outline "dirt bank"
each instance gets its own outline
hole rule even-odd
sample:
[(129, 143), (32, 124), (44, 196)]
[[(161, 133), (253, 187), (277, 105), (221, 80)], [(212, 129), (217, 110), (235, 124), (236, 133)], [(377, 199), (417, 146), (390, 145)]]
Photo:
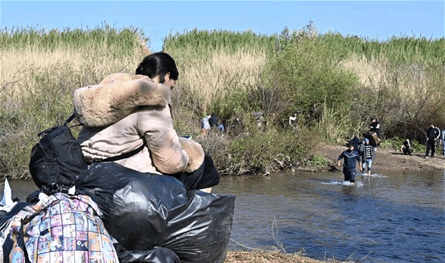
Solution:
[[(425, 153), (416, 152), (411, 155), (413, 156), (403, 155), (402, 152), (389, 149), (385, 149), (378, 147), (376, 153), (377, 156), (375, 161), (373, 161), (373, 169), (392, 170), (440, 170), (445, 169), (445, 159), (443, 153), (442, 148), (439, 148), (439, 151), (436, 151), (434, 158), (425, 158)], [(320, 148), (323, 149), (317, 152), (331, 162), (329, 168), (336, 167), (336, 161), (341, 152), (347, 148), (345, 146), (333, 145), (326, 145)]]

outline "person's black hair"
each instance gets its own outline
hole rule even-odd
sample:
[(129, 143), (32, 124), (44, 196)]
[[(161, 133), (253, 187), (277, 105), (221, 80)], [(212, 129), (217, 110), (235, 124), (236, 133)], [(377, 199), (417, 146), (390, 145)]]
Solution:
[(170, 79), (177, 80), (179, 74), (177, 69), (176, 64), (172, 57), (166, 53), (162, 52), (157, 52), (146, 56), (136, 69), (136, 74), (148, 76), (149, 78), (153, 78), (159, 75), (159, 82), (164, 84), (165, 80), (165, 75), (170, 72)]

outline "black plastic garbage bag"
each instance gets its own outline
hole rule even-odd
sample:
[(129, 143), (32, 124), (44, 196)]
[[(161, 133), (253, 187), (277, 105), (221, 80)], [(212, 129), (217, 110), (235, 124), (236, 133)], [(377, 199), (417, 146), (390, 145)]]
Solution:
[(176, 254), (182, 262), (193, 262), (218, 263), (224, 261), (231, 231), (234, 208), (235, 196), (219, 196), (198, 191), (186, 191), (182, 183), (175, 178), (169, 176), (138, 172), (124, 167), (115, 163), (98, 163), (90, 166), (88, 170), (81, 174), (76, 184), (76, 194), (87, 194), (96, 202), (104, 214), (103, 221), (109, 233), (126, 249), (130, 251), (141, 251), (150, 250), (156, 247), (168, 248)]
[(115, 247), (120, 263), (180, 263), (178, 256), (174, 252), (167, 248), (159, 247), (155, 247), (151, 250), (139, 251), (129, 251), (127, 250), (119, 244), (115, 244)]

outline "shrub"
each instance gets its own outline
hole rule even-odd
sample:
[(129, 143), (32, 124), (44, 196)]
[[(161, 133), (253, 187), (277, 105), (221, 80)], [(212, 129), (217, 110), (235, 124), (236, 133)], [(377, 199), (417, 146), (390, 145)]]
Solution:
[(325, 104), (327, 108), (332, 109), (337, 112), (346, 112), (349, 108), (353, 95), (354, 88), (358, 85), (358, 77), (349, 71), (338, 66), (339, 60), (332, 55), (332, 50), (326, 45), (314, 38), (301, 37), (296, 43), (291, 45), (276, 58), (269, 63), (264, 71), (263, 85), (268, 89), (277, 91), (278, 95), (277, 104), (281, 101), (288, 101), (286, 108), (280, 111), (289, 116), (294, 112), (303, 113), (307, 118), (315, 123), (320, 120), (323, 106)]

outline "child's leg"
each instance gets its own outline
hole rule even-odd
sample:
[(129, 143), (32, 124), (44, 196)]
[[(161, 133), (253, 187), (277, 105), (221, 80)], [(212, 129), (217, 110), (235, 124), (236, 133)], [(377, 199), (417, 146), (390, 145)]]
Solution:
[(372, 159), (368, 159), (367, 162), (368, 166), (367, 164), (368, 168), (368, 175), (371, 175)]
[(363, 174), (368, 166), (368, 171), (369, 169), (369, 164), (367, 160), (365, 160), (362, 165), (362, 172)]

